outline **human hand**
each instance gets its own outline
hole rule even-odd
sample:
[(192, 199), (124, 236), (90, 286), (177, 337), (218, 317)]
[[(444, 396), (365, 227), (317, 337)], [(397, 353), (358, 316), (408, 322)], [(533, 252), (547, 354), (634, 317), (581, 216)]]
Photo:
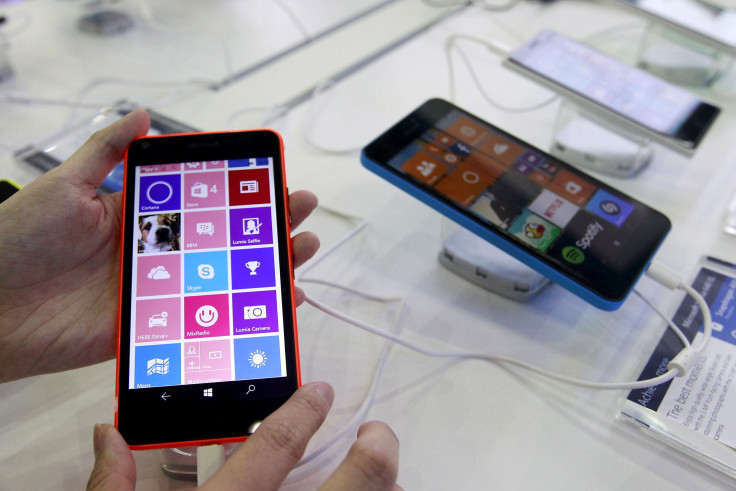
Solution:
[[(310, 439), (324, 421), (334, 398), (332, 388), (322, 381), (303, 385), (282, 407), (265, 419), (256, 431), (201, 488), (207, 490), (240, 489), (276, 490), (301, 457)], [(342, 463), (320, 488), (324, 491), (349, 489), (354, 490), (401, 490), (396, 483), (398, 471), (399, 443), (392, 430), (383, 423), (374, 421), (363, 424), (358, 431), (358, 436)], [(135, 463), (131, 451), (117, 430), (112, 425), (96, 425), (94, 436), (95, 464), (87, 487), (88, 491), (114, 489), (118, 490), (135, 489), (136, 475)]]
[[(0, 352), (0, 383), (28, 376), (81, 367), (114, 358), (116, 352), (119, 276), (119, 254), (122, 208), (122, 194), (97, 194), (97, 189), (112, 169), (122, 160), (125, 149), (132, 140), (147, 133), (151, 122), (145, 110), (139, 109), (96, 133), (72, 156), (60, 166), (44, 174), (0, 205)], [(289, 202), (293, 228), (302, 222), (316, 206), (317, 199), (311, 192), (301, 191), (291, 194)], [(315, 235), (306, 232), (293, 237), (294, 265), (298, 266), (310, 258), (320, 245)], [(304, 298), (303, 292), (297, 290), (296, 299), (300, 304)]]

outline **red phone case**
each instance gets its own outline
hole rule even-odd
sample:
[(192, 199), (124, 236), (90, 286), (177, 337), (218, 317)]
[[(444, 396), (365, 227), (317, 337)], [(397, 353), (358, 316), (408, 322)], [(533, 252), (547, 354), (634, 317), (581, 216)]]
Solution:
[[(118, 428), (118, 400), (120, 388), (120, 362), (122, 338), (123, 288), (125, 245), (125, 223), (127, 225), (126, 206), (123, 207), (122, 220), (123, 226), (121, 233), (118, 315), (118, 327), (117, 340), (115, 402), (114, 425)], [(294, 348), (296, 363), (296, 378), (298, 387), (302, 385), (301, 380), (300, 360), (296, 311), (292, 241), (287, 239), (288, 261), (288, 267), (291, 272), (289, 286), (291, 293), (291, 305), (293, 322)], [(246, 440), (247, 436), (242, 437), (201, 440), (193, 440), (144, 445), (129, 445), (131, 449), (138, 450), (219, 444), (242, 441)], [(280, 142), (280, 151), (281, 173), (283, 185), (281, 191), (285, 212), (284, 221), (286, 228), (286, 236), (291, 237), (288, 189), (286, 181), (284, 151), (283, 139), (279, 133), (273, 130), (264, 130), (275, 134)], [(182, 136), (209, 134), (218, 134), (224, 132), (204, 132), (202, 133), (186, 133), (148, 136), (135, 139), (138, 140), (146, 138), (164, 138)], [(127, 180), (125, 178), (122, 193), (122, 203), (125, 205), (128, 191), (127, 186)], [(124, 155), (124, 175), (128, 176), (128, 148)], [(265, 131), (255, 129), (243, 131)]]

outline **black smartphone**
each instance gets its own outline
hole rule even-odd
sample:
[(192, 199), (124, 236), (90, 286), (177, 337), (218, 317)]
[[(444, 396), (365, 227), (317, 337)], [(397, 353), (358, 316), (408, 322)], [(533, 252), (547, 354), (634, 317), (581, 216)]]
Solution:
[(719, 108), (702, 100), (692, 93), (642, 70), (628, 65), (553, 31), (545, 30), (510, 54), (505, 61), (505, 65), (552, 89), (560, 92), (594, 113), (635, 133), (642, 133), (668, 147), (686, 154), (695, 150), (720, 112)]
[(0, 203), (6, 200), (16, 193), (20, 189), (19, 185), (12, 181), (7, 179), (0, 179)]
[(218, 443), (245, 439), (259, 423), (292, 395), (300, 383), (289, 216), (281, 136), (270, 130), (245, 131), (154, 136), (135, 140), (126, 151), (123, 194), (124, 206), (121, 257), (119, 344), (118, 348), (116, 426), (132, 449)]
[(444, 100), (434, 99), (423, 104), (363, 149), (361, 160), (366, 167), (597, 307), (606, 310), (614, 310), (621, 305), (670, 230), (670, 222), (663, 214)]

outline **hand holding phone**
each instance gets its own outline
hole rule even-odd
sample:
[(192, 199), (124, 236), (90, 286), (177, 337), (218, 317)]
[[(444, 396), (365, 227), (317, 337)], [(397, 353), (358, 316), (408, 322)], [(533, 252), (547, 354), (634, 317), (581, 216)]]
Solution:
[(141, 138), (131, 144), (126, 155), (121, 272), (121, 285), (116, 426), (133, 449), (242, 440), (253, 431), (262, 420), (287, 400), (300, 384), (288, 204), (281, 139), (274, 131), (260, 130), (236, 132), (190, 134)]
[[(148, 129), (148, 117), (145, 111), (137, 110), (98, 132), (54, 172), (42, 175), (0, 206), (0, 220), (4, 230), (13, 230), (0, 236), (0, 336), (5, 340), (0, 346), (0, 382), (83, 367), (114, 358), (117, 315), (118, 238), (120, 234), (120, 195), (100, 195), (97, 190), (104, 177), (122, 159), (125, 148), (134, 138), (145, 134)], [(41, 328), (45, 336), (33, 336)], [(37, 311), (40, 305), (45, 306), (42, 312)], [(79, 313), (70, 317), (69, 312)]]
[[(293, 396), (259, 426), (258, 432), (231, 455), (223, 465), (222, 472), (218, 472), (207, 481), (207, 486), (212, 489), (240, 489), (258, 483), (270, 489), (278, 487), (292, 470), (296, 468), (297, 462), (304, 453), (308, 442), (324, 421), (334, 398), (331, 387), (325, 382), (311, 382), (300, 387)], [(378, 481), (389, 487), (396, 482), (398, 473), (399, 443), (391, 428), (379, 421), (370, 421), (361, 425), (357, 433), (357, 439), (344, 459), (332, 475), (326, 478), (323, 487), (335, 489), (373, 489)], [(96, 425), (95, 430), (95, 465), (87, 489), (118, 489), (120, 481), (135, 482), (136, 474), (132, 454), (118, 432), (110, 425)]]

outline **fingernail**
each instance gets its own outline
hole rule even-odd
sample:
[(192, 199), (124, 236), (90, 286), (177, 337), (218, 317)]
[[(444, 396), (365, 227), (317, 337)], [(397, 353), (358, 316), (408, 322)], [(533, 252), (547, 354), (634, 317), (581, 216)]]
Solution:
[(315, 392), (319, 394), (327, 404), (331, 406), (334, 400), (334, 392), (332, 388), (328, 383), (324, 382), (313, 382)]

